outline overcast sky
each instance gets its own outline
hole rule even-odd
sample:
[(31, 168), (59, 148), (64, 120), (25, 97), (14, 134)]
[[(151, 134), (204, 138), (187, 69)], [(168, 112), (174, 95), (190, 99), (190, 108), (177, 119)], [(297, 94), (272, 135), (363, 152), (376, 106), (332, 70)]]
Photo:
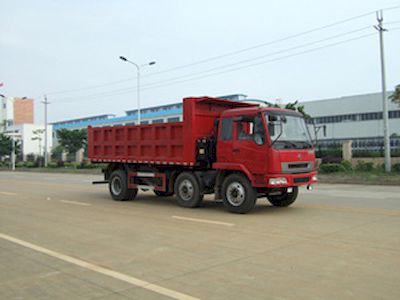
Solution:
[[(8, 96), (35, 97), (35, 118), (38, 123), (43, 121), (43, 106), (39, 103), (46, 92), (49, 98), (49, 121), (55, 121), (106, 113), (121, 115), (127, 110), (136, 108), (136, 71), (134, 67), (117, 59), (122, 54), (140, 65), (155, 60), (155, 66), (142, 67), (142, 107), (179, 102), (184, 96), (219, 95), (242, 93), (250, 97), (274, 101), (281, 98), (283, 102), (298, 99), (304, 101), (381, 91), (378, 34), (372, 27), (376, 22), (373, 10), (390, 8), (383, 13), (388, 31), (385, 36), (388, 90), (400, 83), (400, 29), (400, 6), (399, 0), (346, 0), (324, 1), (287, 0), (275, 1), (236, 0), (210, 1), (169, 0), (59, 1), (39, 1), (2, 0), (0, 22), (0, 82), (4, 83), (0, 93)], [(337, 22), (340, 24), (275, 43), (271, 42)], [(343, 23), (339, 22), (361, 15), (366, 15)]]

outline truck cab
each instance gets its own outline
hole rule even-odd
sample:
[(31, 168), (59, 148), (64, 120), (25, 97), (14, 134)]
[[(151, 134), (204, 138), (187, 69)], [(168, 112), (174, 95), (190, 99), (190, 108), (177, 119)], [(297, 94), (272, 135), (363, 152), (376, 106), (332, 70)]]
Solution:
[[(213, 165), (214, 169), (239, 171), (245, 175), (259, 194), (265, 194), (272, 204), (278, 206), (287, 206), (294, 202), (297, 196), (299, 186), (306, 185), (309, 189), (317, 180), (315, 154), (312, 141), (305, 121), (302, 114), (292, 110), (273, 108), (251, 107), (227, 110), (222, 113), (219, 121), (218, 134), (216, 146), (216, 161)], [(231, 188), (232, 192), (237, 194), (243, 184), (236, 183), (237, 189)], [(227, 193), (226, 188), (222, 188), (222, 193)], [(240, 199), (236, 199), (236, 204), (240, 203)]]
[(229, 110), (222, 113), (219, 124), (217, 148), (217, 159), (213, 166), (217, 169), (239, 169), (245, 172), (255, 187), (267, 187), (296, 186), (306, 183), (311, 184), (316, 181), (315, 162), (315, 155), (311, 138), (303, 116), (299, 113), (292, 110), (256, 107), (254, 108), (241, 108)]

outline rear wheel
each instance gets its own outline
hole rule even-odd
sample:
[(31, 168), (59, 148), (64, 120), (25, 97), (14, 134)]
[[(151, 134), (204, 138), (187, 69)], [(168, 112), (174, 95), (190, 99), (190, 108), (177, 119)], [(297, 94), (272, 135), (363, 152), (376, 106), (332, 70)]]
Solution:
[(154, 190), (155, 195), (156, 195), (160, 197), (168, 197), (173, 195), (175, 193), (171, 192), (166, 192)]
[(250, 181), (244, 175), (240, 174), (230, 174), (224, 181), (222, 185), (223, 202), (225, 206), (230, 212), (243, 214), (249, 212), (254, 208), (256, 202), (257, 196), (256, 190), (252, 187)]
[(109, 190), (111, 195), (114, 200), (121, 201), (132, 200), (136, 197), (137, 191), (137, 189), (129, 189), (128, 186), (127, 178), (126, 173), (122, 170), (117, 170), (113, 171), (109, 179)]
[(292, 187), (292, 192), (289, 193), (287, 188), (284, 190), (281, 195), (267, 195), (267, 198), (269, 201), (273, 206), (282, 207), (286, 207), (294, 203), (298, 195), (298, 187)]
[(203, 193), (201, 192), (200, 185), (197, 179), (193, 174), (188, 172), (184, 172), (179, 175), (175, 181), (174, 190), (177, 197), (177, 201), (180, 206), (187, 207), (192, 207), (190, 208), (196, 207), (200, 205), (203, 199)]

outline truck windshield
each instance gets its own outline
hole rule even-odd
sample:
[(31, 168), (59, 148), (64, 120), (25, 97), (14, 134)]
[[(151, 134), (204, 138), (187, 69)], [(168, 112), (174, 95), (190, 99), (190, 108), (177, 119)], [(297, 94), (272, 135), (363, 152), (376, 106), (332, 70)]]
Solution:
[(304, 118), (295, 115), (289, 114), (275, 113), (266, 112), (265, 115), (267, 121), (268, 127), (268, 131), (274, 148), (279, 149), (305, 149), (312, 148), (312, 144), (310, 135), (306, 124)]

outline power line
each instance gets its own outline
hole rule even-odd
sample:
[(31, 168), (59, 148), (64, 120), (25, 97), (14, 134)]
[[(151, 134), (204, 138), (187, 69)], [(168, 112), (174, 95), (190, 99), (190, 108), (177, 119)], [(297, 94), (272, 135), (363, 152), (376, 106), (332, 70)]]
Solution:
[[(202, 64), (208, 62), (242, 53), (248, 51), (274, 44), (288, 40), (305, 35), (318, 31), (332, 27), (358, 19), (362, 18), (375, 13), (375, 11), (370, 12), (359, 15), (339, 21), (315, 28), (295, 34), (279, 39), (240, 49), (238, 50), (215, 56), (211, 57), (191, 63), (178, 66), (149, 74), (146, 77), (152, 76), (176, 70), (190, 67), (196, 65)], [(63, 94), (81, 91), (86, 90), (95, 89), (117, 84), (130, 81), (134, 79), (124, 79), (91, 86), (66, 90), (55, 91), (47, 93), (47, 95)], [(400, 6), (395, 6), (393, 7), (386, 8), (382, 10), (390, 10), (400, 8)]]
[(305, 31), (295, 34), (279, 39), (263, 43), (249, 47), (244, 48), (223, 54), (211, 57), (204, 59), (191, 63), (178, 66), (168, 69), (162, 71), (154, 72), (150, 76), (189, 67), (201, 64), (234, 55), (252, 50), (274, 44), (278, 43), (305, 35), (318, 31), (332, 27), (352, 21), (361, 18), (368, 16), (375, 13), (375, 10), (367, 13), (356, 16), (339, 21), (309, 30)]
[(218, 75), (243, 69), (258, 66), (264, 64), (282, 60), (296, 56), (313, 52), (323, 49), (342, 44), (353, 41), (358, 40), (374, 35), (374, 33), (363, 35), (362, 36), (342, 41), (319, 47), (304, 51), (288, 55), (274, 59), (263, 61), (264, 62), (255, 63), (243, 66), (230, 69), (224, 71), (216, 72), (211, 74), (200, 76), (193, 78), (185, 80), (183, 80), (168, 84), (164, 85), (152, 86), (143, 88), (143, 90), (156, 88), (184, 82), (189, 81), (202, 79), (204, 78)]
[[(208, 73), (217, 70), (249, 62), (261, 59), (266, 57), (278, 55), (287, 52), (301, 48), (307, 47), (315, 44), (334, 39), (351, 34), (366, 30), (370, 28), (370, 26), (366, 26), (358, 29), (339, 34), (334, 35), (326, 38), (311, 42), (302, 44), (297, 46), (284, 49), (266, 54), (256, 57), (225, 65), (214, 67), (213, 68), (189, 74), (182, 75), (177, 77), (163, 80), (143, 85), (146, 86), (163, 83), (173, 81), (193, 76), (196, 76), (203, 73)], [(101, 96), (105, 93), (113, 93), (134, 91), (137, 89), (134, 87), (129, 87), (131, 88), (126, 88), (97, 93), (88, 95), (89, 96)], [(62, 98), (62, 100), (69, 99), (68, 98)]]
[(334, 39), (351, 34), (369, 29), (371, 28), (371, 26), (367, 26), (358, 29), (335, 35), (322, 39), (311, 42), (305, 43), (300, 45), (269, 53), (259, 56), (228, 64), (211, 68), (210, 69), (198, 72), (184, 75), (170, 79), (168, 79), (153, 83), (153, 84), (157, 84), (179, 79), (186, 78), (192, 76), (198, 75), (198, 74), (211, 72), (216, 70), (226, 68), (237, 65), (258, 60), (264, 58), (277, 55), (295, 50), (300, 48), (304, 48), (310, 46), (326, 41)]
[[(141, 89), (145, 90), (149, 90), (157, 88), (186, 82), (205, 78), (222, 74), (232, 72), (243, 69), (262, 65), (263, 64), (269, 63), (286, 59), (308, 53), (331, 47), (338, 45), (365, 38), (374, 35), (374, 32), (369, 34), (363, 35), (358, 37), (345, 40), (314, 48), (284, 56), (260, 62), (234, 68), (205, 75), (197, 76), (183, 80), (176, 80), (173, 82), (163, 84), (157, 83), (150, 84), (146, 85)], [(76, 101), (86, 101), (92, 97), (111, 96), (116, 96), (125, 94), (131, 91), (126, 91), (114, 92), (114, 91), (107, 94), (100, 94), (84, 96), (84, 100), (81, 99)], [(61, 101), (61, 100), (57, 102), (75, 102), (73, 101)], [(135, 90), (134, 88), (129, 90)]]
[[(169, 69), (149, 74), (142, 77), (148, 77), (159, 74), (164, 73), (183, 68), (204, 63), (210, 60), (214, 60), (228, 56), (230, 56), (254, 49), (291, 39), (314, 32), (352, 21), (375, 13), (375, 11), (373, 11), (336, 22), (286, 37), (281, 39), (264, 43), (234, 51), (221, 55), (216, 56), (189, 64), (179, 66)], [(125, 82), (131, 81), (135, 78), (125, 79), (92, 86), (68, 90), (56, 91), (48, 94), (50, 95), (63, 94), (93, 89), (105, 87)], [(92, 94), (82, 97), (101, 96), (111, 93), (117, 93), (124, 92), (128, 93), (137, 89), (132, 87), (130, 88), (125, 88)], [(293, 47), (279, 51), (280, 53), (285, 52), (317, 43), (340, 36), (339, 35), (328, 38)], [(147, 84), (149, 85), (160, 84), (166, 82), (197, 75), (198, 73), (164, 80), (158, 82)], [(271, 53), (254, 58), (247, 59), (232, 65), (239, 64), (250, 61), (277, 54), (278, 52), (274, 53)], [(209, 72), (221, 68), (225, 68), (230, 66), (233, 64), (230, 64), (199, 72), (202, 73)], [(363, 30), (370, 27), (364, 27), (356, 30), (344, 33), (343, 35), (345, 35)], [(400, 8), (400, 6), (396, 6), (392, 7), (386, 8), (382, 10), (392, 10)], [(68, 97), (66, 98), (62, 98), (62, 100), (73, 99), (76, 97)], [(392, 24), (399, 23), (396, 21), (388, 23)]]
[[(366, 13), (345, 19), (319, 27), (288, 36), (283, 38), (263, 43), (249, 47), (244, 48), (223, 54), (215, 56), (200, 60), (195, 62), (174, 67), (164, 70), (152, 73), (146, 76), (152, 76), (164, 73), (197, 65), (223, 58), (231, 56), (252, 50), (274, 44), (278, 43), (305, 35), (322, 30), (342, 24), (371, 15), (371, 14), (375, 14), (376, 10)], [(400, 9), (400, 6), (394, 6), (392, 7), (384, 8), (383, 11), (388, 10)]]

